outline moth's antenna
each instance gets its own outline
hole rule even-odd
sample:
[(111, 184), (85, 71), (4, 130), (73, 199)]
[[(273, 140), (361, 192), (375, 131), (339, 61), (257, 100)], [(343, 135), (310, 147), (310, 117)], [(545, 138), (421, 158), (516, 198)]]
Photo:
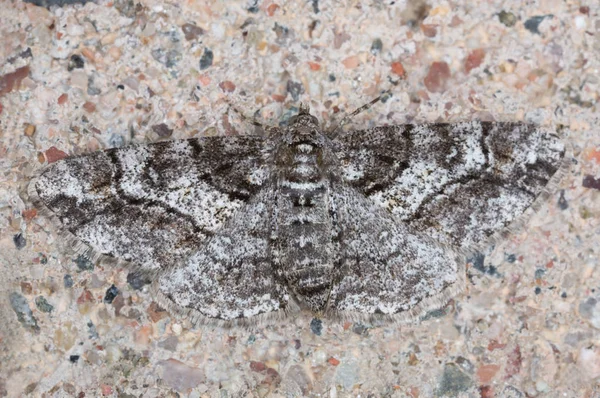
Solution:
[(361, 113), (362, 112), (367, 110), (373, 105), (380, 101), (383, 97), (391, 92), (390, 90), (386, 90), (380, 95), (368, 103), (358, 108), (351, 113), (344, 116), (338, 124), (334, 128), (331, 132), (327, 134), (328, 138), (333, 139), (335, 138), (343, 126), (349, 122), (351, 118)]

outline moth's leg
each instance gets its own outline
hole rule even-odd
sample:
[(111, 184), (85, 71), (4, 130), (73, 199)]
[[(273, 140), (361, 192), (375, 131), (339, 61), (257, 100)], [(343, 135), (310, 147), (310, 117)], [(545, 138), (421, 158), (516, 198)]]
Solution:
[(371, 101), (354, 110), (352, 113), (344, 115), (338, 124), (334, 126), (334, 128), (330, 131), (326, 132), (327, 137), (330, 139), (334, 139), (342, 128), (346, 124), (355, 116), (371, 108), (375, 104), (379, 102), (384, 96), (390, 93), (390, 90), (386, 90), (380, 95)]

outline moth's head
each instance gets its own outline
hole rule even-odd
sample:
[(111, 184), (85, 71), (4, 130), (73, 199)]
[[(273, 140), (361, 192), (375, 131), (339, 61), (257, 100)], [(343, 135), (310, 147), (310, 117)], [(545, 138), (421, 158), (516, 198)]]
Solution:
[(292, 135), (292, 141), (304, 141), (308, 140), (312, 141), (316, 141), (321, 134), (320, 132), (318, 119), (314, 116), (310, 114), (308, 106), (301, 105), (299, 114), (289, 119), (288, 130)]

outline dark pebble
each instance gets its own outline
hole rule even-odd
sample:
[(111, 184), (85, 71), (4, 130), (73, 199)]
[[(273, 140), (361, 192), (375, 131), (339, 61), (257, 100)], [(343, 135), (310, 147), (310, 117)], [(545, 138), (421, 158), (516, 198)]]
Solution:
[(13, 236), (13, 241), (17, 249), (19, 249), (19, 250), (25, 247), (26, 245), (26, 240), (22, 233), (19, 233)]
[(286, 89), (288, 93), (292, 96), (293, 100), (296, 101), (299, 99), (300, 94), (304, 92), (303, 84), (299, 82), (295, 82), (291, 80), (288, 80), (286, 85)]
[(46, 299), (42, 296), (38, 296), (35, 300), (36, 307), (42, 312), (46, 313), (50, 313), (54, 308), (51, 304), (48, 303)]
[(499, 19), (501, 23), (508, 27), (512, 27), (516, 24), (517, 20), (516, 16), (512, 13), (511, 12), (501, 11), (498, 15)]
[(562, 298), (567, 298), (567, 293), (565, 292), (564, 291), (561, 295)]
[(319, 0), (312, 0), (312, 5), (313, 11), (314, 13), (318, 13), (320, 12), (319, 7)]
[(253, 13), (258, 13), (259, 9), (258, 4), (258, 0), (252, 0), (251, 3), (251, 4), (247, 9), (248, 12)]
[(200, 36), (204, 34), (204, 30), (201, 28), (197, 26), (192, 24), (187, 23), (181, 26), (181, 28), (184, 34), (186, 40), (190, 41), (196, 39)]
[(376, 38), (372, 43), (371, 48), (370, 50), (372, 54), (376, 55), (381, 52), (383, 44), (381, 40), (382, 39)]
[(9, 299), (11, 306), (16, 314), (19, 322), (26, 328), (37, 333), (40, 329), (37, 322), (37, 321), (28, 305), (26, 298), (18, 293), (14, 292), (10, 294)]
[(159, 137), (164, 138), (172, 136), (173, 130), (168, 127), (166, 123), (162, 123), (152, 126), (152, 129)]
[(600, 190), (600, 178), (596, 179), (592, 176), (590, 175), (585, 175), (581, 185), (585, 188), (590, 188)]
[(90, 259), (83, 255), (79, 255), (74, 261), (80, 271), (92, 270), (94, 269), (94, 265), (90, 260)]
[(279, 43), (283, 43), (288, 39), (291, 37), (289, 28), (286, 27), (275, 23), (275, 27), (274, 25), (273, 30), (275, 32), (277, 39), (275, 40)]
[(130, 272), (127, 276), (127, 281), (130, 286), (135, 290), (139, 290), (143, 288), (143, 286), (147, 285), (147, 284), (151, 283), (151, 280), (146, 276), (141, 273), (137, 272)]
[(69, 62), (67, 67), (68, 71), (72, 71), (74, 69), (80, 69), (84, 67), (84, 61), (83, 57), (77, 54), (73, 54), (70, 58)]
[(330, 82), (332, 82), (336, 81), (336, 78), (334, 74), (329, 74), (328, 78)]
[(115, 298), (119, 293), (119, 291), (117, 287), (113, 284), (106, 292), (105, 296), (103, 300), (105, 303), (110, 304), (112, 303)]
[(543, 277), (545, 275), (546, 271), (545, 269), (539, 268), (537, 270), (536, 268), (534, 275), (535, 279), (539, 279)]
[(391, 92), (389, 91), (387, 91), (380, 95), (380, 101), (383, 103), (385, 103), (393, 96)]
[(355, 323), (352, 328), (353, 332), (359, 335), (366, 336), (368, 335), (368, 330), (370, 329), (366, 326), (360, 323)]
[(93, 0), (24, 0), (25, 3), (29, 3), (39, 7), (43, 7), (48, 9), (52, 6), (62, 7), (66, 5), (75, 4), (85, 4), (89, 2), (96, 2)]
[(95, 339), (99, 338), (99, 336), (95, 327), (95, 326), (92, 321), (89, 321), (87, 324), (88, 328), (89, 336), (91, 339)]
[(78, 355), (70, 355), (69, 358), (70, 362), (75, 363), (79, 360), (80, 356)]
[(249, 336), (247, 341), (247, 345), (252, 345), (256, 340), (256, 336), (253, 334)]
[(552, 14), (548, 14), (550, 15), (536, 16), (532, 17), (525, 21), (524, 26), (526, 29), (535, 34), (542, 34), (539, 30), (539, 26), (544, 19), (547, 18), (552, 18), (553, 16)]
[(24, 59), (27, 58), (32, 58), (33, 56), (31, 50), (32, 49), (28, 47), (27, 49), (14, 56), (7, 58), (7, 62), (11, 64), (13, 64), (20, 58)]
[(557, 201), (558, 207), (562, 210), (566, 210), (569, 206), (564, 196), (565, 191), (563, 190), (561, 190), (559, 196), (558, 203)]
[(65, 274), (63, 278), (63, 283), (65, 288), (70, 288), (72, 287), (74, 283), (71, 275), (69, 274)]
[(314, 318), (311, 321), (310, 326), (311, 330), (315, 335), (320, 336), (322, 332), (322, 322), (320, 319)]
[(473, 385), (473, 381), (470, 376), (461, 371), (459, 367), (452, 363), (450, 363), (445, 365), (444, 370), (439, 385), (438, 384), (437, 396), (458, 396), (460, 393), (465, 392)]
[(484, 264), (485, 262), (485, 255), (480, 252), (475, 252), (471, 257), (467, 258), (467, 262), (471, 263), (474, 269), (486, 274), (495, 276), (499, 276), (498, 272), (496, 267), (492, 265), (486, 267)]
[(203, 70), (208, 68), (212, 65), (214, 56), (212, 51), (210, 49), (206, 48), (200, 60), (199, 65), (200, 70)]
[(536, 287), (534, 291), (536, 295), (539, 295), (541, 293), (541, 289), (540, 287)]
[(510, 263), (515, 263), (515, 262), (517, 258), (515, 254), (505, 254), (505, 260)]

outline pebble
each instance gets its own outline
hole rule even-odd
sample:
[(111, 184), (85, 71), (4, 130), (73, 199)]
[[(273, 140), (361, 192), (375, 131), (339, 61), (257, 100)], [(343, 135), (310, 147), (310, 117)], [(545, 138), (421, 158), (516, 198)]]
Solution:
[(541, 34), (540, 30), (539, 32), (539, 27), (543, 20), (547, 18), (551, 18), (554, 16), (551, 14), (547, 15), (537, 16), (534, 16), (525, 21), (524, 26), (526, 29), (535, 34)]
[(33, 287), (31, 283), (23, 281), (23, 282), (20, 283), (21, 292), (24, 294), (28, 295), (32, 293)]
[(83, 255), (78, 255), (74, 262), (79, 270), (80, 271), (94, 270), (94, 265), (90, 260), (89, 258)]
[(46, 313), (50, 313), (54, 308), (51, 304), (48, 303), (46, 299), (42, 296), (38, 296), (35, 300), (36, 307), (42, 312)]
[(512, 27), (516, 24), (517, 20), (516, 16), (511, 12), (507, 12), (503, 10), (498, 15), (499, 19), (501, 23), (508, 27)]
[(568, 209), (569, 205), (564, 195), (565, 195), (565, 191), (564, 189), (559, 191), (559, 198), (557, 202), (558, 207), (562, 210), (564, 210)]
[(170, 129), (167, 124), (163, 123), (159, 123), (161, 124), (154, 125), (153, 124), (152, 129), (159, 137), (163, 138), (166, 138), (171, 136), (173, 132), (173, 129)]
[(579, 307), (579, 315), (583, 318), (589, 321), (592, 326), (597, 329), (600, 329), (600, 305), (597, 298), (593, 297), (589, 297), (584, 301), (580, 302)]
[(119, 291), (117, 287), (113, 284), (106, 292), (103, 301), (105, 302), (103, 303), (111, 304), (115, 298), (119, 293)]
[(405, 77), (406, 72), (401, 62), (397, 61), (391, 64), (391, 69), (393, 73), (401, 77)]
[(17, 69), (13, 72), (0, 76), (0, 98), (5, 94), (10, 93), (13, 89), (17, 89), (20, 87), (21, 83), (29, 74), (30, 70), (29, 66), (24, 66)]
[(167, 359), (169, 360), (159, 362), (158, 364), (162, 369), (162, 381), (168, 386), (178, 391), (183, 392), (195, 387), (206, 381), (205, 373), (199, 368), (189, 366), (182, 362), (175, 359)]
[(181, 26), (181, 28), (184, 34), (184, 36), (187, 41), (191, 41), (195, 40), (206, 32), (201, 28), (193, 24), (187, 23)]
[(465, 392), (473, 386), (473, 381), (470, 376), (461, 371), (459, 367), (452, 363), (449, 363), (444, 366), (444, 370), (437, 390), (437, 396), (458, 396), (460, 393)]
[(360, 62), (360, 61), (358, 57), (359, 56), (353, 55), (342, 60), (342, 63), (346, 69), (353, 69), (359, 66)]
[(28, 123), (25, 126), (24, 134), (29, 137), (31, 137), (35, 134), (36, 128), (36, 126), (32, 124)]
[(20, 250), (21, 249), (23, 249), (26, 245), (26, 240), (22, 233), (18, 233), (13, 236), (13, 242), (16, 248)]
[(486, 384), (490, 382), (494, 377), (499, 370), (501, 366), (494, 364), (487, 364), (479, 367), (477, 371), (477, 376), (480, 382), (484, 384)]
[(600, 176), (599, 178), (595, 178), (591, 175), (586, 175), (583, 177), (582, 186), (585, 188), (589, 188), (593, 189), (600, 190)]
[(84, 68), (85, 62), (82, 56), (77, 54), (73, 54), (70, 58), (67, 67), (67, 71), (71, 71), (75, 69), (80, 69)]
[(447, 82), (450, 77), (450, 70), (448, 64), (445, 62), (435, 62), (431, 64), (431, 65), (428, 73), (424, 80), (424, 84), (429, 92), (443, 92), (446, 90)]
[(18, 293), (14, 292), (9, 295), (9, 299), (12, 309), (16, 313), (18, 321), (27, 329), (34, 332), (39, 332), (40, 329), (37, 323), (37, 319), (33, 315), (26, 298)]
[(476, 49), (471, 52), (467, 57), (464, 64), (465, 72), (468, 73), (473, 69), (474, 69), (480, 66), (485, 56), (485, 50), (483, 49)]
[(212, 51), (210, 49), (206, 48), (199, 62), (199, 66), (200, 70), (204, 70), (208, 68), (213, 64), (213, 60), (214, 56)]
[(224, 92), (231, 93), (235, 91), (236, 87), (234, 83), (230, 81), (224, 81), (220, 83), (219, 82), (219, 86)]
[(44, 154), (45, 154), (45, 158), (48, 163), (53, 163), (66, 157), (68, 157), (66, 153), (58, 149), (54, 146), (52, 146), (46, 150)]
[(383, 43), (382, 43), (381, 39), (377, 38), (372, 42), (371, 47), (371, 49), (370, 50), (373, 55), (376, 55), (380, 53), (383, 47)]
[(313, 333), (318, 336), (320, 336), (322, 332), (323, 327), (321, 319), (313, 318), (310, 323), (310, 328)]

